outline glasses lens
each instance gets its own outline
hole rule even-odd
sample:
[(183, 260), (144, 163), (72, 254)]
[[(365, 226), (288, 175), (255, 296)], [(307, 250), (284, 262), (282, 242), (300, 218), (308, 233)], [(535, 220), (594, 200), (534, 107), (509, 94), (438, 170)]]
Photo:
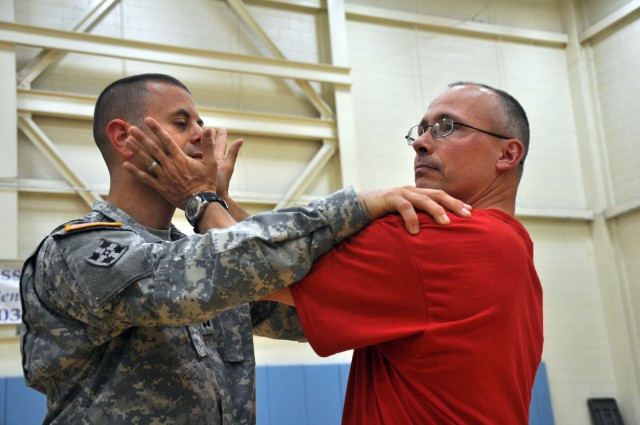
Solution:
[(432, 131), (432, 135), (437, 138), (444, 137), (449, 135), (453, 132), (454, 128), (454, 122), (450, 119), (444, 118), (434, 124)]
[(413, 141), (417, 139), (421, 134), (420, 126), (412, 126), (409, 131), (405, 137), (406, 140), (409, 145), (412, 145)]

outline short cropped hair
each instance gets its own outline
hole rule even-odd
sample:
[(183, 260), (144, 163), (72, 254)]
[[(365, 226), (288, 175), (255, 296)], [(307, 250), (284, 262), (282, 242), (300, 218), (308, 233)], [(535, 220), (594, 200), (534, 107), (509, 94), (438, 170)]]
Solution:
[(94, 139), (109, 167), (112, 150), (106, 132), (107, 125), (114, 119), (121, 119), (143, 129), (147, 110), (147, 83), (158, 82), (179, 87), (190, 93), (189, 89), (180, 81), (169, 75), (153, 73), (129, 76), (118, 80), (108, 85), (99, 96), (94, 109), (93, 132)]
[(521, 104), (510, 94), (502, 90), (483, 84), (471, 82), (464, 82), (460, 81), (448, 85), (449, 89), (456, 86), (464, 86), (469, 85), (484, 88), (496, 94), (499, 99), (499, 104), (501, 109), (500, 114), (500, 122), (498, 123), (501, 127), (501, 133), (511, 137), (519, 139), (523, 143), (524, 149), (524, 157), (522, 163), (527, 156), (529, 149), (530, 133), (529, 122), (525, 111)]

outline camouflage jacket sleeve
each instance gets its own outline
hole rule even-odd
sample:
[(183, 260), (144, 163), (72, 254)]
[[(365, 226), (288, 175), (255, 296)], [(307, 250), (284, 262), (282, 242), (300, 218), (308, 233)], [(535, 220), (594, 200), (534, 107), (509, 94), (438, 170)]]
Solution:
[(306, 342), (307, 338), (301, 325), (300, 320), (295, 307), (290, 306), (272, 301), (256, 301), (251, 303), (250, 311), (252, 322), (252, 332), (254, 335), (277, 339), (284, 339), (302, 342)]
[(336, 244), (365, 226), (369, 222), (352, 189), (344, 189), (305, 207), (295, 207), (256, 215), (231, 228), (211, 230), (202, 235), (195, 235), (171, 242), (147, 242), (129, 228), (100, 228), (69, 234), (55, 233), (41, 249), (38, 260), (42, 267), (45, 297), (74, 318), (102, 329), (110, 329), (114, 332), (130, 326), (180, 325), (205, 321), (214, 314), (247, 302), (297, 281), (308, 272), (313, 261)]

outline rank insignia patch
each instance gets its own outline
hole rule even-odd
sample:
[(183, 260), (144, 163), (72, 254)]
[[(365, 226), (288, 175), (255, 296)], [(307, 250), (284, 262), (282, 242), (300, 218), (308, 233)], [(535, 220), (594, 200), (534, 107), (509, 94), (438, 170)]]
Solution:
[(89, 257), (86, 258), (86, 261), (97, 266), (104, 267), (109, 267), (119, 260), (128, 248), (128, 246), (102, 239), (100, 243)]

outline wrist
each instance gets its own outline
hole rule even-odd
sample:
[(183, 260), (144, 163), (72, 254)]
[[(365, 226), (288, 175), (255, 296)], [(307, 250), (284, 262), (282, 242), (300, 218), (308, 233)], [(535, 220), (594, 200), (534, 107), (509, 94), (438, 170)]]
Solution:
[(373, 209), (371, 203), (373, 198), (374, 200), (377, 192), (371, 191), (361, 192), (357, 193), (357, 198), (362, 209), (363, 213), (368, 220), (371, 221), (383, 215), (380, 211)]
[(212, 204), (218, 204), (225, 210), (229, 209), (226, 203), (220, 196), (213, 192), (200, 192), (191, 196), (187, 201), (185, 209), (185, 216), (188, 221), (193, 227), (195, 232), (197, 233), (199, 228), (198, 224)]
[(213, 202), (207, 206), (202, 217), (194, 228), (194, 231), (201, 234), (206, 232), (211, 229), (231, 227), (237, 223), (221, 203)]

